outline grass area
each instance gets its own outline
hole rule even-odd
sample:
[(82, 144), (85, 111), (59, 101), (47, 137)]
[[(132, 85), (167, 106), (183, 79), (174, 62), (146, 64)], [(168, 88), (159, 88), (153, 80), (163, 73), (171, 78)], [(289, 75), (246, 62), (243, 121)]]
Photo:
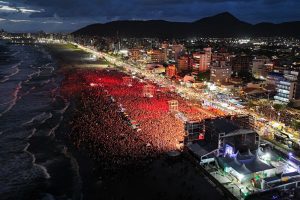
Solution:
[(72, 66), (73, 65), (77, 65), (92, 66), (96, 67), (99, 65), (109, 65), (111, 64), (107, 61), (103, 59), (94, 59), (92, 54), (85, 51), (72, 44), (47, 44), (45, 46), (54, 57), (60, 64)]
[(70, 43), (65, 44), (64, 45), (63, 44), (64, 48), (75, 50), (81, 50), (76, 46), (78, 45), (74, 45)]

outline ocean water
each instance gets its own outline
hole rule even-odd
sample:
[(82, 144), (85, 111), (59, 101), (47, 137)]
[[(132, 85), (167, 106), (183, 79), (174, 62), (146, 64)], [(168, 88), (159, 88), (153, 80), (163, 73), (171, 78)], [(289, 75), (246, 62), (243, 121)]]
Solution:
[(68, 153), (63, 143), (56, 138), (56, 134), (63, 134), (64, 130), (62, 126), (64, 122), (65, 113), (69, 106), (69, 102), (59, 96), (59, 88), (62, 77), (57, 72), (57, 65), (45, 48), (41, 46), (11, 44), (6, 41), (0, 41), (0, 199), (60, 199), (77, 198), (73, 190), (80, 191), (76, 185), (81, 183), (74, 183), (75, 178), (78, 173), (76, 170), (76, 162)]

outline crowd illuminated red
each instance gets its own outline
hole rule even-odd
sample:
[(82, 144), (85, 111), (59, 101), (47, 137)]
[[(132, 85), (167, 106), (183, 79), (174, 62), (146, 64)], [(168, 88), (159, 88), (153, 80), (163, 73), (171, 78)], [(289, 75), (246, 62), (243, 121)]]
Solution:
[[(183, 121), (175, 117), (174, 113), (169, 111), (168, 101), (173, 100), (178, 101), (178, 111), (182, 113), (188, 118), (192, 120), (201, 120), (222, 114), (217, 111), (204, 109), (201, 107), (193, 105), (173, 92), (166, 88), (162, 88), (152, 83), (143, 81), (143, 82), (136, 78), (123, 78), (129, 76), (116, 70), (102, 70), (78, 70), (67, 75), (62, 88), (62, 93), (66, 96), (80, 96), (82, 109), (77, 114), (73, 122), (73, 130), (72, 135), (75, 145), (86, 148), (95, 153), (101, 157), (106, 156), (113, 157), (116, 162), (120, 158), (124, 159), (124, 156), (138, 158), (172, 150), (179, 148), (180, 141), (183, 141), (185, 134)], [(152, 98), (144, 97), (145, 85), (151, 85), (155, 91)]]

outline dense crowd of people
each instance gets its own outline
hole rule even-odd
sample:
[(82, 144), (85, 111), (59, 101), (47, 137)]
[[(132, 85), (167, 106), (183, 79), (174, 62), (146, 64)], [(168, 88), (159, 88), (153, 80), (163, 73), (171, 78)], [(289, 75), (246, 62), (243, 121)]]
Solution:
[(145, 138), (140, 137), (128, 124), (124, 118), (118, 111), (119, 109), (117, 104), (112, 102), (105, 94), (104, 92), (94, 88), (88, 88), (81, 94), (80, 101), (80, 107), (76, 112), (72, 125), (71, 138), (76, 146), (80, 149), (84, 149), (96, 160), (108, 167), (116, 167), (133, 162), (137, 162), (149, 156), (154, 156), (157, 152), (154, 150), (152, 145), (146, 145), (148, 144)]
[(70, 136), (75, 146), (81, 149), (85, 149), (94, 159), (105, 165), (116, 167), (144, 160), (162, 153), (178, 149), (183, 141), (185, 133), (184, 128), (184, 122), (175, 117), (174, 113), (169, 110), (168, 100), (178, 100), (178, 111), (182, 113), (193, 120), (202, 120), (214, 116), (214, 113), (199, 107), (187, 104), (188, 102), (173, 92), (166, 90), (159, 90), (157, 85), (152, 85), (156, 88), (152, 98), (143, 97), (143, 89), (146, 84), (151, 84), (136, 78), (124, 81), (125, 74), (114, 70), (78, 70), (73, 73), (69, 73), (65, 80), (61, 91), (67, 96), (78, 96), (79, 101), (72, 125), (72, 131)]

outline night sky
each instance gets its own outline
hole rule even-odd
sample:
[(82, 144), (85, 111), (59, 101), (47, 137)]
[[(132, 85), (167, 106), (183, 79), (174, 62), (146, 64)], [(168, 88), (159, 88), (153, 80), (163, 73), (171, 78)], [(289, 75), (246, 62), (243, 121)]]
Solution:
[(300, 21), (300, 0), (6, 0), (0, 1), (0, 28), (10, 31), (18, 32), (35, 31), (43, 30), (49, 32), (57, 32), (62, 31), (64, 32), (73, 31), (86, 25), (99, 22), (105, 22), (124, 19), (162, 19), (172, 21), (192, 21), (226, 11), (231, 13), (241, 20), (252, 23), (265, 22), (272, 22), (277, 23), (289, 21)]

